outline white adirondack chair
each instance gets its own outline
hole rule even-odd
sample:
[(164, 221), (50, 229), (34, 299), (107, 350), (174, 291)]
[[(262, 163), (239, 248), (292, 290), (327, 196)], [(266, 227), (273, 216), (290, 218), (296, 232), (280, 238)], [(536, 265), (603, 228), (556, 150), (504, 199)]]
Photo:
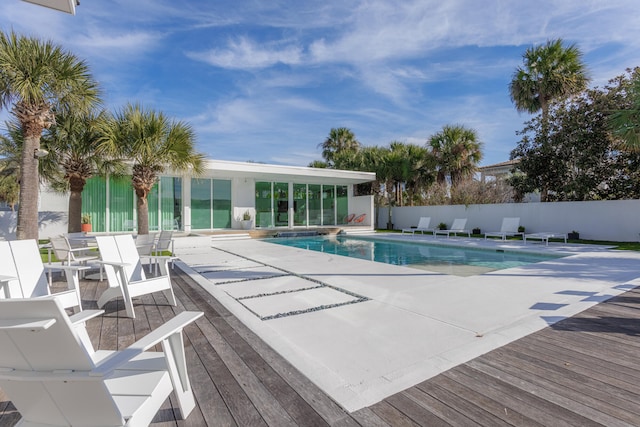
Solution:
[[(6, 277), (1, 283), (6, 298), (33, 298), (51, 295), (49, 284), (36, 240), (16, 240), (14, 241), (0, 241), (0, 275)], [(68, 266), (46, 266), (52, 270), (64, 270), (67, 280), (68, 290), (56, 293), (55, 296), (59, 298), (65, 308), (73, 308), (77, 307), (78, 311), (82, 311), (81, 299), (79, 287), (79, 272), (89, 267), (83, 266)]]
[(108, 281), (109, 286), (100, 297), (97, 302), (99, 308), (103, 307), (107, 302), (115, 298), (122, 297), (128, 317), (135, 318), (135, 313), (132, 298), (158, 291), (163, 291), (169, 303), (175, 306), (177, 304), (173, 291), (168, 266), (169, 257), (151, 257), (159, 261), (161, 275), (154, 277), (146, 278), (132, 235), (118, 235), (116, 236), (97, 236), (96, 238)]
[[(71, 324), (60, 302), (52, 297), (40, 299), (16, 299), (0, 300), (0, 385), (22, 416), (19, 426), (148, 426), (171, 392), (175, 392), (182, 417), (186, 418), (194, 407), (195, 403), (188, 376), (182, 333), (183, 328), (202, 316), (202, 312), (183, 312), (124, 350), (113, 352), (97, 351), (86, 347), (78, 332), (78, 327)], [(161, 342), (163, 352), (146, 352)]]

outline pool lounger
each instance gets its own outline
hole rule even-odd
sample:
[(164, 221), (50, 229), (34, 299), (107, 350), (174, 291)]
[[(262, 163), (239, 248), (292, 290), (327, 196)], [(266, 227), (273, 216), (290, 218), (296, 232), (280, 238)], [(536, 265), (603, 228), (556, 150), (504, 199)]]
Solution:
[(552, 238), (559, 238), (564, 239), (564, 243), (567, 243), (567, 234), (562, 233), (543, 232), (524, 234), (523, 239), (525, 245), (528, 239), (540, 240), (544, 242), (548, 247), (549, 239)]

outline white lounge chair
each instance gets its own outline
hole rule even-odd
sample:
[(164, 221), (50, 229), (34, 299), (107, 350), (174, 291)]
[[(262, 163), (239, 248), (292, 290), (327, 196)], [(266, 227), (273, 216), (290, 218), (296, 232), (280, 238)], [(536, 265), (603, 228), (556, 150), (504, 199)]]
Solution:
[(126, 311), (128, 317), (135, 318), (135, 313), (132, 298), (159, 291), (163, 291), (169, 303), (175, 306), (177, 303), (174, 295), (167, 265), (171, 257), (150, 257), (159, 263), (161, 276), (146, 278), (132, 235), (95, 236), (105, 269), (109, 286), (100, 297), (97, 302), (100, 309), (109, 301), (119, 297), (123, 298)]
[(456, 234), (467, 234), (469, 238), (472, 231), (465, 229), (467, 220), (466, 218), (455, 218), (450, 229), (442, 230), (436, 229), (434, 233), (434, 239), (439, 234), (446, 234), (448, 239), (452, 233), (455, 237)]
[[(169, 255), (169, 262), (171, 265), (172, 270), (173, 268), (173, 262), (177, 257), (173, 256), (174, 254), (174, 248), (173, 231), (168, 230), (161, 231), (155, 244), (153, 248), (153, 255), (158, 256), (162, 256), (164, 251), (170, 251), (172, 255)], [(154, 273), (157, 274), (158, 262), (155, 262)]]
[(566, 233), (554, 232), (535, 232), (537, 233), (523, 234), (523, 241), (526, 246), (527, 240), (540, 240), (545, 243), (546, 246), (548, 246), (550, 238), (563, 239), (566, 245), (568, 236)]
[(501, 227), (500, 231), (496, 231), (490, 232), (485, 233), (485, 240), (489, 237), (499, 237), (505, 241), (507, 236), (511, 236), (524, 235), (524, 233), (517, 231), (520, 223), (520, 217), (506, 217), (503, 218)]
[[(183, 328), (202, 316), (202, 312), (183, 312), (122, 351), (94, 351), (92, 347), (88, 348), (79, 333), (80, 327), (71, 324), (60, 302), (50, 297), (43, 299), (0, 300), (0, 387), (8, 396), (22, 417), (17, 426), (147, 426), (170, 394), (174, 390), (182, 418), (186, 418), (194, 407), (195, 403), (188, 375), (182, 333)], [(164, 352), (146, 352), (161, 343)]]
[(141, 259), (145, 258), (149, 258), (149, 267), (152, 263), (151, 260), (155, 246), (156, 242), (157, 233), (150, 233), (146, 234), (138, 234), (135, 239), (135, 245), (139, 255)]
[[(0, 294), (7, 298), (37, 298), (51, 295), (50, 286), (40, 254), (38, 246), (35, 240), (17, 240), (13, 241), (0, 241), (0, 275), (5, 277), (0, 283), (4, 290)], [(78, 273), (89, 268), (85, 266), (46, 266), (51, 270), (64, 270), (69, 290), (56, 293), (65, 308), (76, 308), (82, 312)]]
[(430, 228), (430, 224), (431, 218), (429, 217), (421, 217), (416, 228), (408, 228), (402, 229), (402, 233), (408, 233), (415, 234), (415, 232), (421, 232), (423, 235), (425, 231), (426, 231), (434, 233), (434, 229)]
[[(86, 246), (73, 247), (67, 237), (63, 236), (59, 236), (55, 237), (51, 237), (50, 242), (54, 253), (58, 259), (62, 264), (73, 265), (87, 266), (88, 261), (97, 261), (100, 257), (98, 252)], [(100, 272), (102, 278), (102, 266)]]

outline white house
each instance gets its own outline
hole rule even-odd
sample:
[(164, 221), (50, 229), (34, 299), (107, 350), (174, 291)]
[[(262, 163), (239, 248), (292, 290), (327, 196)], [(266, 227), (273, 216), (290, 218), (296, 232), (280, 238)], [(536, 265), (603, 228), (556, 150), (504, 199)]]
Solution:
[[(243, 216), (246, 212), (251, 218), (251, 227), (258, 229), (304, 229), (352, 226), (354, 218), (359, 218), (358, 226), (373, 228), (374, 207), (372, 195), (354, 195), (354, 185), (375, 181), (375, 173), (228, 161), (210, 160), (205, 163), (205, 173), (197, 177), (187, 174), (163, 174), (149, 196), (149, 224), (151, 230), (170, 229), (182, 231), (186, 233), (241, 229)], [(137, 222), (134, 191), (129, 177), (90, 178), (83, 192), (83, 214), (91, 215), (93, 232), (112, 232), (135, 231)], [(68, 195), (56, 194), (43, 187), (40, 194), (40, 238), (67, 232)], [(0, 236), (9, 239), (15, 237), (15, 214), (0, 211)]]

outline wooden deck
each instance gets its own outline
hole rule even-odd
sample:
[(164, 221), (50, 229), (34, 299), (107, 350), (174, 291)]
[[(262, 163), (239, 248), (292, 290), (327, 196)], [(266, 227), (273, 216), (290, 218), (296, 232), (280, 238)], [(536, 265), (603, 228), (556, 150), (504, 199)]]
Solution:
[[(125, 347), (182, 310), (202, 310), (206, 315), (185, 330), (189, 371), (198, 405), (186, 420), (176, 420), (171, 400), (167, 401), (152, 426), (456, 426), (640, 426), (640, 288), (632, 290), (564, 321), (479, 357), (366, 408), (348, 414), (241, 323), (220, 304), (187, 277), (176, 270), (174, 277), (175, 290), (180, 303), (178, 307), (168, 306), (161, 293), (137, 299), (135, 320), (126, 318), (121, 304), (113, 302), (107, 305), (105, 315), (88, 323), (90, 334), (96, 348), (113, 349)], [(0, 426), (13, 426), (20, 417), (0, 389)], [(86, 281), (82, 283), (85, 308), (92, 308), (106, 284)]]

